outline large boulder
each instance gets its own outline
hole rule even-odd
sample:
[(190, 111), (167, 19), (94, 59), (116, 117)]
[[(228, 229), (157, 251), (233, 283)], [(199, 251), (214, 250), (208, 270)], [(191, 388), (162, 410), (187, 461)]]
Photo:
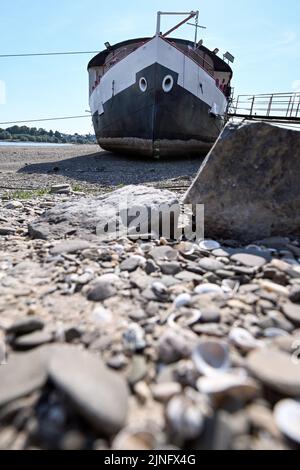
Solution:
[[(144, 186), (128, 186), (111, 193), (96, 197), (86, 197), (71, 199), (66, 202), (58, 204), (46, 212), (39, 218), (29, 225), (29, 233), (32, 238), (40, 239), (63, 238), (67, 236), (74, 235), (79, 238), (89, 240), (99, 237), (106, 240), (115, 238), (115, 231), (117, 227), (119, 235), (134, 232), (137, 226), (146, 235), (149, 229), (154, 231), (159, 228), (159, 221), (162, 213), (175, 206), (179, 207), (177, 197), (172, 192)], [(158, 224), (149, 225), (150, 216), (157, 220)]]
[(211, 237), (229, 238), (248, 242), (275, 235), (300, 235), (300, 135), (299, 131), (276, 126), (261, 122), (246, 122), (242, 124), (228, 124), (202, 165), (196, 178), (185, 197), (185, 204), (205, 204), (205, 235)]

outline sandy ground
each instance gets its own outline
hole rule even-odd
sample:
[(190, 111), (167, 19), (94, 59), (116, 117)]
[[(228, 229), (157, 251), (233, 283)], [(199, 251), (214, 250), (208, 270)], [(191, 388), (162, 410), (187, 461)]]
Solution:
[(122, 155), (116, 155), (102, 150), (96, 145), (85, 145), (83, 146), (57, 147), (0, 147), (0, 192), (7, 190), (32, 190), (48, 188), (52, 185), (67, 182), (78, 189), (100, 191), (123, 185), (136, 184), (152, 184), (158, 187), (166, 186), (187, 187), (191, 182), (199, 169), (202, 160), (198, 158), (172, 159), (156, 161), (152, 159), (139, 158)]

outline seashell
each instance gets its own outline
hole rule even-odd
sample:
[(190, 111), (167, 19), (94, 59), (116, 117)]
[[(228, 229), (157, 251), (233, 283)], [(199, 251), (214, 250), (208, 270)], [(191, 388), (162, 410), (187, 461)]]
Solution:
[(264, 336), (267, 338), (271, 338), (284, 337), (288, 337), (290, 336), (289, 333), (281, 329), (272, 327), (264, 330)]
[(279, 402), (275, 407), (274, 411), (274, 415), (275, 421), (280, 431), (287, 437), (298, 444), (300, 444), (300, 401), (290, 399), (286, 399)]
[(245, 352), (249, 352), (260, 347), (261, 347), (262, 343), (254, 338), (248, 331), (242, 328), (233, 328), (229, 334), (229, 338), (230, 342), (240, 349)]
[(137, 323), (133, 323), (128, 326), (127, 330), (123, 333), (123, 340), (125, 347), (132, 351), (139, 351), (143, 350), (146, 346), (145, 338), (145, 334), (143, 328), (139, 325)]
[(232, 280), (228, 279), (224, 279), (222, 282), (222, 289), (224, 293), (229, 294), (234, 294), (238, 292), (240, 285), (241, 284), (237, 281)]
[(121, 451), (130, 450), (151, 450), (155, 449), (158, 444), (157, 437), (160, 433), (159, 428), (153, 425), (149, 426), (136, 426), (132, 425), (125, 428), (116, 436), (112, 444), (112, 449)]
[(199, 244), (200, 248), (200, 249), (208, 251), (213, 251), (218, 249), (221, 248), (221, 245), (217, 242), (213, 240), (204, 240)]
[(185, 441), (195, 439), (202, 433), (204, 426), (204, 420), (203, 415), (197, 403), (190, 398), (182, 395), (172, 398), (169, 402), (166, 411), (167, 421), (170, 428), (171, 432), (175, 434), (180, 440)]
[(159, 282), (154, 282), (151, 287), (151, 288), (154, 293), (158, 298), (163, 300), (167, 300), (169, 296), (169, 293), (167, 288), (163, 283)]
[(200, 321), (202, 315), (200, 311), (195, 309), (191, 309), (186, 311), (178, 313), (172, 313), (168, 319), (168, 325), (172, 328), (180, 328), (189, 327), (195, 324)]
[(206, 284), (199, 285), (195, 288), (194, 293), (198, 295), (212, 294), (223, 295), (224, 293), (221, 287), (215, 284), (208, 284), (210, 283)]
[(178, 309), (190, 305), (192, 301), (192, 298), (190, 294), (185, 293), (180, 295), (174, 300), (174, 307)]
[(197, 389), (202, 393), (211, 397), (225, 396), (227, 395), (241, 399), (246, 399), (246, 400), (254, 398), (258, 394), (259, 390), (257, 383), (253, 380), (242, 374), (240, 375), (232, 373), (225, 373), (213, 376), (207, 377), (202, 377), (198, 379), (197, 384)]
[(192, 354), (192, 358), (198, 371), (203, 375), (208, 376), (214, 376), (226, 372), (230, 367), (229, 353), (229, 349), (226, 343), (219, 341), (208, 340), (206, 341), (202, 341), (194, 350)]
[(197, 245), (195, 245), (189, 242), (181, 242), (177, 247), (178, 251), (184, 255), (189, 256), (193, 255), (195, 253), (195, 249), (198, 248)]

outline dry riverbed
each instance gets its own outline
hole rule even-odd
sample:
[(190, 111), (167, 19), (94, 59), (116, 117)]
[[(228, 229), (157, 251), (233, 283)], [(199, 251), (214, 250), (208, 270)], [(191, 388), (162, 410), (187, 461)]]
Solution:
[[(102, 193), (122, 185), (141, 183), (160, 186), (186, 184), (198, 170), (199, 162), (192, 160), (163, 163), (114, 157), (91, 146), (62, 149), (17, 149), (0, 149), (0, 191), (4, 197), (0, 198), (0, 351), (2, 363), (0, 367), (0, 449), (13, 449), (293, 449), (300, 445), (299, 416), (300, 376), (300, 244), (298, 239), (275, 238), (259, 241), (250, 247), (243, 247), (232, 240), (207, 241), (203, 243), (173, 242), (164, 239), (148, 241), (123, 239), (113, 241), (79, 240), (71, 233), (62, 239), (30, 239), (27, 226), (59, 203), (65, 208), (98, 192)], [(40, 191), (60, 183), (69, 183), (87, 194), (49, 194), (37, 195), (31, 190)], [(34, 197), (20, 200), (14, 194), (22, 187)]]

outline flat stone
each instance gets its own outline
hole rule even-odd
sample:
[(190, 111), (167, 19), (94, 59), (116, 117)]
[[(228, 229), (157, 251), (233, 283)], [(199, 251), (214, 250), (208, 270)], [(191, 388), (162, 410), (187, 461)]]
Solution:
[(274, 349), (260, 349), (250, 353), (247, 359), (247, 364), (248, 368), (253, 375), (268, 387), (281, 393), (284, 395), (296, 397), (300, 395), (300, 364), (293, 363), (291, 355), (285, 353)]
[[(61, 239), (70, 234), (76, 234), (77, 237), (88, 240), (115, 240), (121, 234), (128, 235), (129, 229), (131, 233), (145, 226), (148, 230), (149, 221), (154, 219), (159, 221), (160, 216), (166, 207), (171, 207), (179, 201), (174, 193), (145, 186), (128, 186), (113, 192), (95, 197), (79, 197), (56, 204), (53, 208), (47, 210), (38, 218), (29, 224), (28, 230), (31, 237), (46, 239)], [(116, 234), (116, 226), (119, 226), (119, 232)], [(144, 217), (136, 218), (139, 213)], [(156, 227), (152, 227), (152, 231), (156, 232)]]
[(220, 262), (213, 258), (202, 258), (199, 262), (198, 264), (200, 268), (206, 271), (210, 271), (214, 272), (224, 268), (224, 264)]
[(90, 301), (94, 301), (96, 302), (105, 300), (115, 295), (116, 293), (116, 289), (114, 286), (107, 282), (103, 281), (97, 281), (91, 288), (88, 293), (87, 298)]
[(160, 264), (160, 268), (163, 274), (166, 275), (174, 275), (178, 274), (181, 270), (181, 267), (179, 263), (173, 262), (166, 262)]
[(77, 348), (70, 346), (61, 346), (52, 357), (49, 366), (49, 371), (50, 377), (55, 384), (67, 397), (82, 416), (97, 430), (107, 436), (112, 436), (125, 426), (128, 404), (128, 391), (125, 381), (116, 373), (112, 372), (104, 366), (101, 360)]
[(40, 318), (34, 317), (27, 317), (18, 321), (17, 321), (13, 324), (6, 330), (8, 334), (12, 334), (17, 336), (20, 335), (26, 335), (33, 332), (41, 330), (44, 328), (44, 323)]
[(10, 227), (1, 227), (0, 225), (0, 236), (3, 236), (14, 235), (16, 231), (14, 228)]
[(238, 253), (231, 256), (231, 260), (235, 262), (237, 262), (245, 266), (250, 267), (255, 267), (260, 268), (266, 264), (267, 262), (265, 258), (263, 257), (252, 254), (240, 253)]
[(128, 373), (127, 377), (128, 383), (132, 386), (133, 386), (144, 379), (147, 375), (148, 367), (145, 359), (144, 356), (140, 355), (135, 355), (132, 359), (130, 367)]
[(152, 394), (155, 400), (160, 401), (158, 402), (166, 403), (172, 398), (176, 395), (178, 395), (181, 393), (182, 389), (181, 385), (177, 382), (164, 382), (166, 383), (154, 384), (151, 388)]
[(124, 260), (120, 265), (120, 270), (123, 271), (133, 272), (140, 266), (145, 263), (145, 259), (143, 257), (139, 256), (130, 256), (130, 257)]
[(50, 250), (51, 255), (56, 256), (63, 254), (71, 254), (79, 252), (84, 250), (88, 248), (90, 248), (91, 244), (84, 240), (69, 240), (58, 244)]
[(160, 246), (152, 249), (149, 254), (156, 261), (163, 260), (167, 260), (172, 261), (176, 260), (178, 256), (178, 252), (172, 248), (168, 246)]
[(4, 206), (5, 209), (13, 210), (18, 209), (22, 209), (24, 206), (21, 202), (17, 201), (11, 201), (7, 203)]
[(219, 323), (221, 318), (220, 311), (216, 308), (209, 307), (201, 309), (201, 323)]
[(290, 303), (283, 304), (282, 308), (283, 312), (289, 321), (290, 320), (294, 325), (299, 326), (300, 326), (300, 305), (299, 305), (292, 303), (288, 302)]
[(9, 357), (6, 365), (0, 366), (0, 408), (13, 401), (26, 396), (44, 386), (47, 380), (47, 364), (54, 350), (55, 346), (47, 346), (37, 349), (32, 352), (19, 354), (11, 354)]
[(39, 331), (33, 333), (24, 335), (16, 338), (13, 343), (13, 345), (14, 349), (21, 350), (29, 350), (52, 342), (53, 340), (53, 336), (51, 333), (44, 331)]
[(70, 194), (72, 190), (71, 186), (68, 184), (61, 184), (59, 185), (53, 185), (51, 188), (50, 192), (53, 194)]
[(166, 364), (171, 364), (183, 358), (189, 357), (197, 341), (197, 337), (189, 331), (181, 330), (183, 331), (177, 330), (169, 329), (162, 335), (159, 341), (158, 347), (159, 357), (160, 361)]

